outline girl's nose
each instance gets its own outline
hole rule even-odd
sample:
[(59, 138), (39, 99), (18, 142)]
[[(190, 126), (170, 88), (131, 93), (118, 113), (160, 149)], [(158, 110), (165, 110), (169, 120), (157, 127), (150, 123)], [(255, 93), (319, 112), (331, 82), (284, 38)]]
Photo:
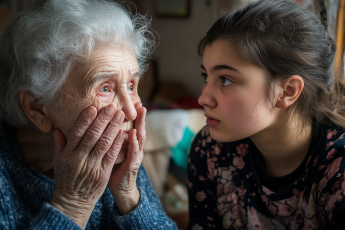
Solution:
[(204, 107), (215, 107), (216, 105), (216, 101), (212, 92), (212, 88), (210, 84), (206, 84), (203, 89), (202, 92), (202, 93), (199, 98), (198, 101), (199, 104)]

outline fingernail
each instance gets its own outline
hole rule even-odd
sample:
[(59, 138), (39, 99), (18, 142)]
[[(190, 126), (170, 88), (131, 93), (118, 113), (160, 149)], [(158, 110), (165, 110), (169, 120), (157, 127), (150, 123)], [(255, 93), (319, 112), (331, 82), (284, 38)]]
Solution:
[(111, 105), (107, 106), (106, 111), (107, 114), (110, 115), (115, 111), (115, 110), (114, 106), (109, 106)]

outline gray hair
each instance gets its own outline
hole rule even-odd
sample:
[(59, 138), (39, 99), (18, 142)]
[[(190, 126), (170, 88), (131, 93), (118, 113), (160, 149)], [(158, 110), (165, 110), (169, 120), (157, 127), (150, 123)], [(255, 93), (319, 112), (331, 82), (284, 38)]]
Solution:
[(19, 15), (4, 32), (0, 44), (0, 117), (16, 127), (26, 126), (31, 124), (24, 112), (18, 98), (19, 92), (25, 90), (30, 91), (38, 100), (40, 105), (54, 102), (74, 64), (88, 58), (96, 46), (109, 45), (123, 45), (129, 48), (134, 52), (140, 68), (141, 73), (145, 72), (149, 57), (155, 45), (153, 33), (150, 28), (150, 20), (146, 16), (137, 14), (133, 15), (117, 3), (105, 0), (50, 0), (36, 3)]

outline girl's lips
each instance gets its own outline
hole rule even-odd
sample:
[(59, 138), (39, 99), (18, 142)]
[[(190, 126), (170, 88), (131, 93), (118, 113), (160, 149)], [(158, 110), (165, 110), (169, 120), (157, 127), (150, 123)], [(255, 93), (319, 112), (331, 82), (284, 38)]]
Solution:
[(207, 118), (206, 122), (208, 126), (215, 126), (219, 124), (220, 122), (220, 121), (215, 119), (209, 118)]
[(205, 114), (205, 115), (207, 118), (206, 122), (208, 126), (215, 126), (219, 124), (220, 122), (220, 121), (212, 117)]

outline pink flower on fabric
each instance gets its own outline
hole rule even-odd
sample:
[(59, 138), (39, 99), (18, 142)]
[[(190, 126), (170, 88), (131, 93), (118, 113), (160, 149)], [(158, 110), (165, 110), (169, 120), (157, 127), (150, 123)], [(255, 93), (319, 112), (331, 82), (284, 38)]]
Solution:
[(201, 133), (202, 137), (207, 136), (209, 136), (209, 128), (210, 127), (206, 126), (201, 130)]
[(263, 195), (261, 197), (263, 201), (266, 205), (270, 212), (275, 216), (277, 215), (277, 211), (278, 209), (276, 205), (275, 204), (274, 205), (272, 201), (267, 198), (267, 196)]
[(335, 144), (333, 143), (335, 142), (328, 142), (330, 143), (327, 143), (326, 147), (327, 145), (327, 148)]
[(329, 159), (333, 158), (336, 152), (336, 149), (333, 148), (331, 151), (329, 151), (326, 158)]
[(345, 192), (345, 181), (344, 179), (341, 185), (342, 190), (345, 194), (344, 190)]
[(244, 162), (242, 158), (243, 157), (235, 156), (233, 160), (233, 164), (236, 168), (241, 169), (243, 168), (245, 163)]
[(336, 159), (329, 164), (325, 172), (326, 175), (328, 180), (332, 178), (339, 170), (339, 167), (341, 163), (342, 159), (342, 157), (340, 157)]
[(300, 193), (300, 191), (296, 188), (293, 189), (293, 194), (295, 195), (299, 195)]
[(266, 195), (270, 195), (274, 193), (275, 192), (273, 192), (267, 188), (263, 186), (262, 189), (262, 190)]
[(340, 186), (341, 181), (339, 180), (337, 180), (333, 185), (331, 190), (335, 191), (341, 189), (341, 184)]
[(193, 185), (187, 178), (187, 185), (190, 190), (193, 186)]
[(220, 147), (216, 144), (214, 149), (214, 153), (218, 155), (221, 151)]
[(293, 209), (288, 204), (284, 203), (276, 203), (276, 204), (278, 208), (278, 215), (282, 217), (287, 217), (292, 215), (292, 213)]
[(220, 186), (218, 184), (217, 193), (217, 198), (218, 196), (217, 201), (217, 203), (220, 204), (225, 204), (226, 202), (226, 200), (227, 196), (222, 193), (222, 189), (218, 187)]
[(233, 203), (236, 204), (238, 200), (238, 196), (234, 193), (228, 193), (226, 201), (229, 203)]
[(247, 210), (248, 223), (246, 229), (254, 230), (260, 230), (281, 229), (287, 229), (279, 221), (269, 218), (262, 214), (258, 212), (252, 207), (249, 209), (248, 207)]
[(235, 190), (235, 186), (233, 182), (234, 181), (230, 181), (228, 182), (224, 185), (224, 189), (223, 190), (224, 194), (226, 194), (230, 192), (233, 193)]
[(307, 160), (306, 166), (308, 166), (308, 164), (311, 158), (311, 156), (309, 156), (308, 161)]
[(249, 226), (247, 227), (254, 227), (251, 229), (255, 229), (256, 226), (256, 229), (264, 229), (261, 222), (260, 217), (258, 215), (257, 211), (252, 206), (248, 211), (247, 209), (248, 222)]
[(331, 139), (333, 136), (337, 134), (336, 130), (331, 131), (333, 130), (328, 130), (327, 137), (327, 139)]
[(276, 205), (275, 205), (271, 202), (270, 201), (267, 205), (268, 208), (271, 213), (275, 216), (277, 215), (277, 213), (278, 209)]
[(317, 166), (318, 161), (319, 157), (318, 155), (314, 160), (313, 163), (313, 167)]
[(213, 181), (214, 177), (214, 173), (215, 161), (218, 159), (214, 158), (208, 158), (207, 161), (208, 168), (209, 174), (209, 179)]
[(325, 209), (327, 212), (331, 212), (335, 206), (335, 203), (339, 201), (338, 200), (343, 196), (341, 195), (342, 191), (340, 190), (338, 190), (335, 194), (331, 195), (328, 199), (328, 201), (326, 205)]
[(240, 144), (240, 145), (236, 147), (237, 151), (237, 153), (241, 155), (243, 157), (247, 154), (248, 150), (248, 144)]
[(196, 197), (196, 198), (199, 202), (203, 201), (206, 197), (205, 192), (203, 191), (199, 192), (197, 192)]
[(231, 219), (233, 219), (233, 220), (238, 218), (238, 211), (237, 204), (235, 203), (227, 203), (224, 207), (223, 211), (224, 211), (223, 215), (227, 213), (226, 212), (230, 211), (231, 215)]

